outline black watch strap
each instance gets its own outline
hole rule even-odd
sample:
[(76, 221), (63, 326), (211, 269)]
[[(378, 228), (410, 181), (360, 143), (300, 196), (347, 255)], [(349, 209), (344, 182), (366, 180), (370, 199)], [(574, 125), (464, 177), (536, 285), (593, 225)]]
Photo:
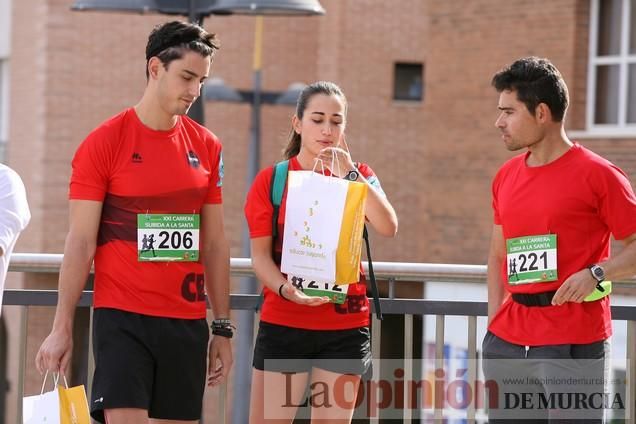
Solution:
[(344, 179), (351, 181), (356, 181), (359, 177), (359, 172), (356, 170), (350, 170), (344, 177)]

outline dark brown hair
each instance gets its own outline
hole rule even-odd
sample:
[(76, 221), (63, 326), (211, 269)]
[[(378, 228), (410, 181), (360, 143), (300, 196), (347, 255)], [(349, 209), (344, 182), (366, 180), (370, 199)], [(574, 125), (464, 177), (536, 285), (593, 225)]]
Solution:
[(213, 57), (214, 53), (220, 46), (219, 42), (214, 33), (209, 33), (199, 26), (195, 24), (178, 21), (172, 21), (156, 26), (152, 31), (149, 36), (146, 48), (146, 77), (149, 78), (148, 67), (148, 61), (153, 57), (159, 58), (166, 70), (171, 61), (181, 59), (187, 50), (196, 52), (205, 57)]
[(541, 103), (545, 103), (550, 110), (554, 121), (561, 122), (564, 118), (569, 102), (569, 96), (567, 87), (561, 74), (555, 66), (547, 59), (535, 57), (526, 57), (516, 61), (496, 74), (492, 80), (492, 84), (499, 93), (505, 90), (516, 91), (518, 100), (526, 105), (529, 112), (534, 116), (536, 107)]
[[(301, 121), (305, 111), (309, 102), (313, 96), (318, 94), (339, 96), (343, 101), (345, 105), (345, 113), (346, 115), (347, 100), (341, 88), (333, 82), (325, 81), (317, 81), (305, 87), (299, 96), (297, 103), (295, 115)], [(289, 159), (295, 156), (300, 152), (301, 142), (301, 136), (292, 127), (287, 145), (283, 152), (284, 159)]]

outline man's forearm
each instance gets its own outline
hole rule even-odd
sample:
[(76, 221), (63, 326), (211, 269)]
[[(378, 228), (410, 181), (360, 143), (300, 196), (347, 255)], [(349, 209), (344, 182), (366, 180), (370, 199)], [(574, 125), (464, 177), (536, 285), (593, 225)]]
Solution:
[(90, 246), (85, 242), (68, 238), (65, 245), (64, 256), (59, 276), (58, 299), (55, 317), (53, 325), (53, 329), (58, 329), (71, 330), (72, 328), (75, 310), (80, 298), (88, 277), (94, 256), (95, 246)]
[(505, 294), (503, 283), (501, 280), (501, 266), (502, 262), (496, 258), (490, 257), (488, 263), (487, 275), (488, 295), (488, 323), (489, 325), (503, 302)]
[(230, 311), (229, 288), (229, 277), (230, 273), (229, 266), (229, 247), (226, 241), (219, 241), (206, 249), (204, 253), (205, 280), (206, 290), (211, 307), (215, 318), (225, 318), (229, 317)]
[(618, 280), (633, 277), (636, 273), (636, 236), (633, 236), (621, 251), (607, 261), (601, 264), (603, 266), (607, 280)]

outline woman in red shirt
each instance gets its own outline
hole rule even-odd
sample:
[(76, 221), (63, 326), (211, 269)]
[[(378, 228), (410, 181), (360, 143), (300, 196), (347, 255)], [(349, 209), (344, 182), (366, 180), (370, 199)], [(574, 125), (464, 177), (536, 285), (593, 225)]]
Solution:
[[(283, 196), (278, 217), (277, 237), (273, 239), (272, 223), (274, 210), (271, 199), (273, 167), (268, 167), (258, 174), (247, 196), (245, 211), (250, 230), (252, 261), (257, 276), (264, 286), (264, 300), (254, 354), (251, 399), (250, 423), (276, 422), (291, 423), (304, 397), (307, 384), (310, 388), (309, 402), (311, 407), (312, 420), (349, 423), (352, 417), (358, 387), (361, 378), (369, 369), (371, 362), (369, 323), (369, 308), (364, 277), (361, 273), (359, 282), (348, 286), (346, 299), (343, 304), (330, 303), (329, 297), (309, 296), (290, 282), (293, 278), (280, 272), (280, 264), (285, 212), (286, 191)], [(397, 232), (397, 218), (394, 210), (382, 190), (378, 179), (367, 164), (352, 162), (345, 140), (347, 101), (341, 89), (335, 83), (320, 81), (307, 86), (299, 97), (289, 142), (283, 156), (289, 160), (289, 170), (312, 170), (319, 158), (325, 166), (325, 174), (360, 182), (369, 185), (365, 208), (367, 221), (379, 234), (392, 237)], [(331, 163), (339, 163), (339, 167), (330, 170)]]

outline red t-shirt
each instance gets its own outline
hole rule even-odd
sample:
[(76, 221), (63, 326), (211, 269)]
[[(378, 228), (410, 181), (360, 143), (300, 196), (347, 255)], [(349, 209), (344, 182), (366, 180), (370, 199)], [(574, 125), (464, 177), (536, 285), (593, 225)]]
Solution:
[[(522, 285), (509, 285), (507, 275), (507, 265), (505, 260), (500, 272), (506, 288), (510, 293), (536, 293), (556, 290), (569, 276), (593, 264), (606, 260), (610, 253), (610, 233), (619, 241), (636, 232), (636, 198), (627, 177), (619, 168), (576, 143), (562, 157), (544, 166), (530, 167), (525, 164), (529, 153), (517, 156), (506, 163), (497, 174), (492, 185), (493, 195), (494, 223), (502, 226), (504, 239), (534, 235), (557, 234), (557, 281)], [(508, 299), (501, 307), (488, 329), (506, 341), (521, 345), (586, 344), (606, 339), (612, 334), (609, 296), (598, 301), (578, 303), (569, 302), (560, 306), (528, 307)]]
[[(264, 300), (261, 313), (261, 320), (268, 323), (312, 330), (333, 330), (357, 328), (369, 325), (369, 305), (366, 293), (365, 279), (361, 269), (361, 278), (359, 283), (349, 285), (346, 299), (343, 304), (334, 304), (330, 303), (315, 307), (297, 304), (283, 299), (265, 286), (264, 290)], [(270, 194), (273, 172), (273, 167), (268, 167), (260, 172), (256, 177), (246, 199), (245, 211), (251, 238), (272, 236), (272, 229), (273, 209)], [(274, 260), (279, 266), (282, 247), (282, 239), (284, 232), (284, 222), (287, 192), (284, 190), (278, 217), (278, 240), (273, 240)], [(378, 180), (369, 166), (359, 163), (358, 170), (376, 189), (381, 190)], [(296, 157), (289, 159), (289, 171), (303, 170)], [(328, 171), (324, 171), (326, 175), (330, 175)]]
[(101, 124), (80, 145), (73, 159), (69, 198), (73, 200), (93, 200), (103, 202), (95, 259), (94, 306), (98, 308), (113, 308), (153, 316), (190, 319), (204, 318), (206, 314), (203, 267), (200, 262), (139, 262), (137, 248), (137, 214), (176, 213), (199, 214), (204, 204), (218, 204), (222, 202), (221, 190), (223, 169), (220, 142), (211, 132), (186, 116), (180, 116), (175, 127), (167, 131), (155, 131), (142, 124), (134, 109), (130, 108)]

